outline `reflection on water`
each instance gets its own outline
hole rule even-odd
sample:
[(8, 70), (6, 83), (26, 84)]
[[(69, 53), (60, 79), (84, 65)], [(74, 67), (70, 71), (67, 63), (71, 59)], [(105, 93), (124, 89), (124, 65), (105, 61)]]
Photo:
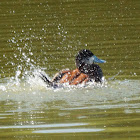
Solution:
[(103, 129), (87, 129), (89, 128), (85, 129), (86, 128), (82, 129), (57, 129), (49, 130), (45, 130), (33, 131), (33, 133), (78, 133), (85, 132), (83, 133), (88, 132), (96, 132), (105, 130)]
[(10, 128), (8, 129), (13, 128), (48, 128), (52, 127), (50, 128), (61, 127), (70, 127), (75, 126), (88, 125), (87, 123), (83, 124), (85, 123), (73, 123), (69, 124), (49, 124), (43, 125), (45, 124), (41, 125), (29, 125), (17, 126), (19, 125), (13, 126), (6, 126), (8, 127), (4, 126), (1, 126), (0, 129), (3, 129)]
[[(82, 140), (80, 139), (119, 140), (128, 140), (140, 139), (140, 132), (139, 128), (140, 120), (139, 116), (140, 110), (139, 96), (140, 92), (140, 73), (139, 68), (140, 52), (139, 45), (140, 41), (139, 22), (139, 0), (118, 1), (114, 0), (110, 1), (106, 0), (98, 1), (61, 1), (43, 0), (39, 1), (35, 0), (25, 1), (6, 0), (0, 2), (0, 74), (0, 139), (12, 140), (19, 139), (51, 139), (55, 140), (70, 139)], [(79, 50), (84, 48), (89, 49), (102, 59), (107, 60), (107, 63), (101, 65), (106, 80), (102, 85), (92, 84), (86, 86), (70, 87), (66, 87), (55, 89), (47, 88), (44, 82), (37, 77), (36, 71), (45, 71), (50, 77), (63, 68), (75, 69), (75, 56)]]

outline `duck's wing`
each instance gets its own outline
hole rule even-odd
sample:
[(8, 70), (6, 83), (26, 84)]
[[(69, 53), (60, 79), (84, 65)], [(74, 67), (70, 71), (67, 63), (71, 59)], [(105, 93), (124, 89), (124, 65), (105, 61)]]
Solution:
[(69, 69), (65, 69), (63, 70), (59, 71), (61, 72), (56, 73), (52, 80), (52, 82), (54, 82), (58, 83), (61, 79), (66, 73), (70, 72), (70, 70)]
[(87, 74), (81, 73), (80, 72), (80, 76), (79, 74), (70, 84), (71, 85), (78, 85), (79, 84), (88, 82), (89, 79)]

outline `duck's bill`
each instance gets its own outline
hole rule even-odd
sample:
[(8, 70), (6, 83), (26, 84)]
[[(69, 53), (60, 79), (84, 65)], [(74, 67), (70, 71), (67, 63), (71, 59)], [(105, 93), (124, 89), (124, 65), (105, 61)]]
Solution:
[(102, 60), (98, 58), (95, 56), (93, 56), (94, 60), (93, 58), (94, 63), (106, 63), (106, 61), (104, 60)]

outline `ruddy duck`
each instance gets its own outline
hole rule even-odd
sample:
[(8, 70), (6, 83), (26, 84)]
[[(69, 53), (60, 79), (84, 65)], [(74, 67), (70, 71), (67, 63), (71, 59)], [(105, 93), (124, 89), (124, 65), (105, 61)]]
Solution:
[(56, 74), (52, 80), (53, 81), (49, 81), (45, 75), (44, 76), (42, 73), (40, 77), (45, 81), (47, 85), (53, 87), (57, 87), (59, 83), (60, 84), (67, 83), (70, 85), (75, 85), (83, 83), (87, 83), (87, 82), (92, 80), (96, 82), (102, 82), (102, 80), (103, 74), (101, 68), (96, 64), (94, 63), (104, 63), (107, 61), (99, 59), (89, 50), (85, 49), (80, 51), (79, 52), (76, 57), (76, 69), (74, 70), (62, 70), (58, 73)]

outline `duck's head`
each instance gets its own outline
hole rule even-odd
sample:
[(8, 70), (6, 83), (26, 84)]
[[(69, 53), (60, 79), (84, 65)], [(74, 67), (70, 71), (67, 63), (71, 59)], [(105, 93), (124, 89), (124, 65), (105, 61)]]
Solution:
[(79, 70), (83, 69), (81, 68), (85, 66), (85, 65), (89, 65), (89, 66), (94, 64), (95, 63), (104, 63), (107, 61), (99, 59), (89, 50), (85, 49), (81, 50), (80, 50), (77, 55), (76, 58), (76, 66)]

